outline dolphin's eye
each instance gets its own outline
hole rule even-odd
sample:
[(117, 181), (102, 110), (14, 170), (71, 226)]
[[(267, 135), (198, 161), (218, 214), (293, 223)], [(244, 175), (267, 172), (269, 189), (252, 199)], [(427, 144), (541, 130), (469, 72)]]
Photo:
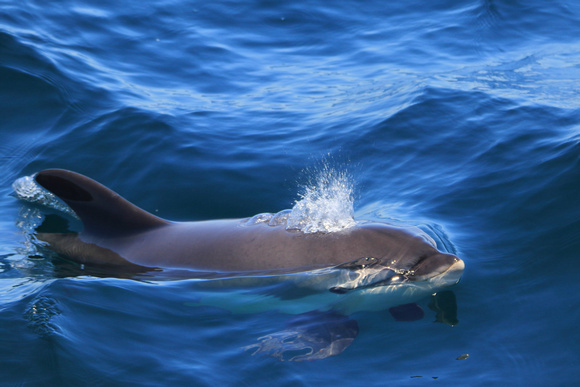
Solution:
[(350, 289), (344, 288), (346, 287), (337, 286), (329, 289), (330, 292), (337, 294), (343, 294), (347, 293)]
[(422, 255), (417, 258), (417, 263), (422, 262), (424, 260), (428, 258), (429, 257), (425, 254)]

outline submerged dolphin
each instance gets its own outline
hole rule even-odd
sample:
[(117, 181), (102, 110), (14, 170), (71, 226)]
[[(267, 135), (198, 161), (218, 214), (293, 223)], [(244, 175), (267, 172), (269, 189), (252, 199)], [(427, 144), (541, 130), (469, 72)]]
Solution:
[[(307, 353), (289, 360), (309, 360), (336, 355), (348, 347), (358, 332), (357, 322), (344, 316), (362, 310), (379, 310), (402, 304), (414, 302), (458, 282), (464, 270), (464, 262), (456, 256), (438, 251), (433, 241), (418, 229), (397, 227), (382, 223), (368, 222), (335, 232), (304, 233), (298, 230), (289, 230), (285, 221), (263, 221), (262, 214), (251, 218), (189, 222), (171, 222), (155, 216), (137, 207), (104, 186), (89, 178), (70, 171), (53, 169), (39, 172), (34, 178), (38, 184), (58, 197), (76, 213), (82, 222), (83, 230), (79, 233), (49, 233), (38, 230), (37, 238), (47, 243), (49, 248), (70, 260), (86, 265), (106, 267), (115, 270), (141, 272), (161, 269), (165, 271), (185, 270), (195, 278), (224, 278), (224, 282), (233, 279), (242, 285), (256, 281), (275, 285), (267, 287), (269, 299), (259, 298), (256, 303), (256, 295), (242, 290), (233, 297), (206, 289), (219, 281), (199, 282), (206, 285), (196, 292), (201, 303), (224, 307), (229, 310), (256, 311), (272, 308), (306, 317), (294, 319), (287, 330), (261, 338), (259, 343), (246, 348), (280, 358), (287, 352), (307, 349)], [(283, 290), (288, 278), (293, 291), (276, 296), (276, 291)], [(314, 312), (315, 324), (307, 323)]]
[[(81, 264), (115, 266), (132, 269), (160, 268), (187, 269), (220, 272), (296, 272), (335, 266), (352, 271), (364, 272), (366, 280), (357, 282), (358, 286), (369, 288), (403, 281), (412, 282), (436, 280), (447, 285), (457, 283), (464, 269), (463, 261), (453, 255), (440, 252), (427, 237), (408, 228), (401, 228), (381, 223), (364, 223), (336, 232), (307, 234), (300, 231), (286, 229), (285, 224), (274, 225), (250, 222), (250, 218), (188, 222), (171, 222), (155, 216), (137, 207), (106, 187), (87, 177), (70, 171), (54, 169), (39, 172), (35, 177), (37, 183), (64, 201), (78, 215), (84, 226), (83, 232), (59, 234), (39, 233), (38, 238), (47, 242), (52, 250)], [(347, 285), (331, 289), (337, 293), (343, 293), (356, 287)]]

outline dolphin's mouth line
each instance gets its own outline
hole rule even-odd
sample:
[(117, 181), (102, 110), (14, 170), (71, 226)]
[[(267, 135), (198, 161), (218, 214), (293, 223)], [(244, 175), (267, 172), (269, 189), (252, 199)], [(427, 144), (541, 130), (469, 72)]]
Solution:
[[(400, 274), (396, 274), (388, 278), (375, 282), (365, 285), (356, 286), (352, 287), (340, 286), (336, 286), (329, 289), (329, 291), (338, 294), (344, 294), (350, 291), (355, 290), (359, 290), (373, 288), (382, 286), (386, 286), (401, 285), (408, 282), (412, 281), (409, 277)], [(385, 268), (387, 270), (393, 270)]]
[[(334, 286), (329, 289), (330, 292), (338, 294), (344, 294), (350, 291), (374, 288), (382, 286), (396, 286), (411, 282), (426, 282), (437, 278), (441, 278), (455, 271), (462, 272), (464, 266), (463, 261), (459, 260), (449, 266), (444, 270), (431, 276), (416, 276), (416, 270), (410, 269), (394, 268), (388, 265), (382, 266), (382, 271), (388, 271), (387, 277), (378, 281), (357, 286)], [(353, 271), (368, 269), (380, 263), (382, 259), (371, 257), (365, 257), (337, 266), (336, 268)], [(417, 263), (413, 267), (415, 267), (429, 257), (421, 257)]]

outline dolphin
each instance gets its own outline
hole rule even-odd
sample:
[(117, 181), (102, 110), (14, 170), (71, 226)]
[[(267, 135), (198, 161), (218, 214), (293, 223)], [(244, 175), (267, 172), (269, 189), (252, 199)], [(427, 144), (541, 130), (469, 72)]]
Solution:
[[(419, 229), (369, 221), (359, 221), (355, 226), (334, 232), (306, 233), (288, 228), (284, 217), (257, 215), (249, 218), (178, 222), (162, 219), (136, 206), (108, 188), (85, 176), (68, 170), (48, 169), (34, 175), (36, 183), (60, 199), (73, 210), (82, 223), (82, 231), (61, 233), (37, 229), (37, 239), (46, 243), (48, 248), (70, 260), (83, 265), (127, 272), (141, 273), (150, 271), (185, 272), (193, 278), (213, 278), (195, 293), (202, 303), (223, 307), (235, 312), (237, 307), (241, 312), (268, 310), (275, 304), (274, 309), (301, 316), (314, 312), (320, 325), (301, 327), (306, 319), (299, 317), (292, 322), (291, 329), (260, 339), (260, 343), (246, 348), (278, 357), (286, 351), (308, 348), (314, 352), (299, 358), (305, 360), (333, 356), (343, 351), (357, 335), (358, 328), (342, 316), (365, 310), (383, 310), (392, 306), (415, 302), (459, 281), (464, 269), (464, 262), (454, 255), (438, 250), (433, 240)], [(211, 290), (217, 283), (234, 279), (243, 288), (246, 283), (272, 284), (267, 290), (275, 301), (269, 301), (243, 290), (230, 297)], [(286, 293), (288, 278), (293, 290)], [(330, 319), (321, 314), (332, 313)]]
[[(285, 223), (256, 222), (254, 218), (177, 222), (168, 221), (139, 208), (108, 188), (85, 176), (68, 170), (50, 169), (35, 174), (35, 182), (58, 197), (76, 213), (82, 222), (83, 230), (79, 233), (38, 233), (38, 239), (47, 242), (50, 249), (79, 264), (115, 267), (138, 270), (157, 269), (189, 269), (211, 272), (264, 272), (281, 273), (298, 272), (327, 267), (333, 267), (365, 273), (366, 281), (359, 281), (358, 285), (366, 288), (384, 285), (397, 281), (415, 282), (437, 280), (452, 284), (458, 282), (464, 269), (464, 262), (454, 255), (438, 251), (432, 240), (425, 234), (415, 229), (374, 222), (360, 222), (354, 227), (335, 232), (310, 234), (287, 229)], [(347, 285), (331, 289), (337, 293), (344, 293), (356, 287)], [(378, 275), (381, 271), (389, 274)]]
[(364, 273), (365, 279), (354, 284), (332, 287), (331, 292), (344, 293), (357, 287), (368, 288), (391, 284), (398, 281), (415, 282), (435, 280), (449, 284), (458, 282), (464, 269), (464, 262), (454, 255), (438, 251), (432, 240), (425, 234), (414, 229), (373, 222), (360, 222), (354, 227), (335, 232), (304, 233), (298, 230), (288, 230), (283, 222), (276, 224), (251, 221), (255, 218), (212, 220), (188, 222), (174, 222), (163, 219), (141, 209), (103, 185), (81, 174), (61, 169), (48, 169), (35, 174), (35, 182), (61, 199), (79, 216), (84, 228), (80, 233), (38, 233), (38, 239), (47, 242), (50, 249), (77, 263), (139, 270), (154, 269), (191, 269), (200, 271), (237, 273), (244, 272), (300, 272), (319, 268), (332, 267)]

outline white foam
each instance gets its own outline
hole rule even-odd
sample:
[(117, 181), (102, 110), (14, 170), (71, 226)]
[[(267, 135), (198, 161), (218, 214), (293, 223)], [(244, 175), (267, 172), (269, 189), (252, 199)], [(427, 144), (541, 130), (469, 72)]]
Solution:
[(31, 176), (25, 176), (18, 179), (11, 185), (15, 193), (16, 197), (22, 200), (36, 204), (42, 205), (68, 214), (76, 218), (76, 215), (69, 206), (62, 202), (59, 198), (36, 183), (33, 175)]
[(355, 226), (354, 213), (354, 186), (352, 177), (345, 171), (340, 171), (325, 165), (314, 174), (314, 180), (303, 187), (303, 191), (288, 216), (286, 229), (297, 230), (306, 233), (315, 233), (319, 232), (326, 233), (335, 232)]

